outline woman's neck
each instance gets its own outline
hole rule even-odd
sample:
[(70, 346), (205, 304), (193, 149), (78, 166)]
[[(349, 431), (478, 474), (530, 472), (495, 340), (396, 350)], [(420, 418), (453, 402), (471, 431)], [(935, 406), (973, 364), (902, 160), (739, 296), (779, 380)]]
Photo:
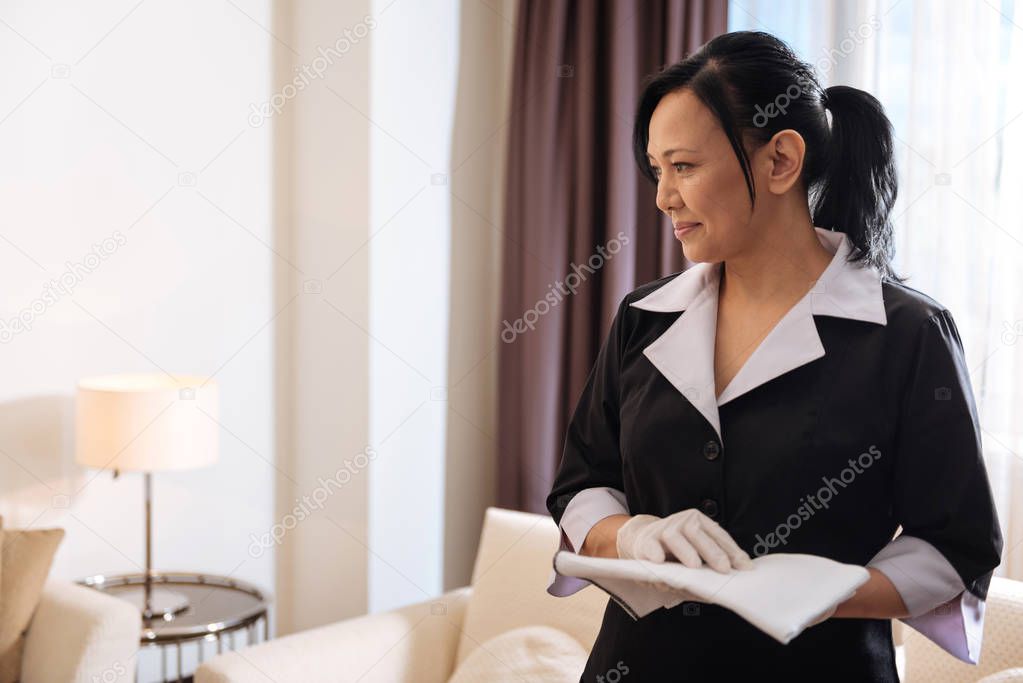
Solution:
[(835, 256), (820, 241), (815, 230), (809, 226), (806, 230), (784, 229), (777, 236), (767, 235), (744, 253), (730, 258), (723, 263), (719, 296), (739, 305), (762, 305), (802, 298), (813, 286)]

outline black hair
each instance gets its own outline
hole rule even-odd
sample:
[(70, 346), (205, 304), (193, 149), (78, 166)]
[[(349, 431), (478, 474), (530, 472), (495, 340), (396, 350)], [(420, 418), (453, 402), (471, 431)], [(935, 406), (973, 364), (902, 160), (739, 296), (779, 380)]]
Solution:
[[(769, 141), (776, 132), (792, 128), (804, 138), (806, 149), (800, 181), (807, 190), (813, 225), (846, 233), (854, 248), (849, 261), (866, 261), (883, 275), (899, 282), (904, 281), (892, 271), (893, 231), (890, 216), (897, 194), (897, 174), (894, 160), (892, 126), (879, 101), (866, 91), (838, 84), (823, 90), (811, 65), (803, 61), (781, 39), (762, 31), (739, 31), (718, 35), (678, 62), (647, 78), (639, 100), (633, 131), (633, 153), (643, 175), (656, 184), (657, 180), (647, 159), (648, 129), (653, 111), (663, 96), (686, 88), (700, 100), (718, 120), (743, 170), (751, 203), (755, 203), (756, 191), (750, 171), (747, 144), (753, 149)], [(832, 114), (830, 128), (826, 110)]]

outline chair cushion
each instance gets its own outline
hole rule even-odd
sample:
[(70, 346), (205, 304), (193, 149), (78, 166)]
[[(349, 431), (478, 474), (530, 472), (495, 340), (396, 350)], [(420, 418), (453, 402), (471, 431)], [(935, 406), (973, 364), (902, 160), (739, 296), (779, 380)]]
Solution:
[(577, 683), (586, 663), (587, 653), (580, 643), (563, 631), (546, 626), (528, 626), (515, 629), (491, 638), (476, 648), (456, 670), (447, 683), (520, 683), (525, 680), (534, 683)]
[(22, 656), (27, 630), (38, 603), (56, 551), (65, 533), (62, 528), (23, 530), (7, 529), (2, 531), (2, 553), (0, 557), (0, 683), (13, 683), (20, 678)]
[(608, 595), (592, 585), (568, 597), (553, 597), (546, 590), (552, 571), (552, 558), (559, 545), (560, 532), (551, 517), (491, 507), (487, 510), (472, 577), (472, 595), (467, 609), (455, 662), (457, 667), (482, 643), (495, 636), (520, 627), (544, 624), (565, 632), (589, 650), (592, 646), (600, 627)]

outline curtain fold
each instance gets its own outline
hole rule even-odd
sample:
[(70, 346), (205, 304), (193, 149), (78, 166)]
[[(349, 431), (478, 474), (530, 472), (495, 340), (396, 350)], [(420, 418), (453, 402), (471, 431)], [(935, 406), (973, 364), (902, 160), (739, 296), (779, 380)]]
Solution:
[(631, 152), (632, 119), (643, 79), (727, 30), (726, 0), (603, 0), (596, 2), (521, 0), (517, 17), (505, 198), (505, 250), (503, 258), (498, 390), (498, 506), (546, 514), (545, 500), (561, 455), (567, 423), (621, 298), (636, 286), (684, 268), (682, 253), (666, 219), (656, 210), (654, 188), (638, 174)]

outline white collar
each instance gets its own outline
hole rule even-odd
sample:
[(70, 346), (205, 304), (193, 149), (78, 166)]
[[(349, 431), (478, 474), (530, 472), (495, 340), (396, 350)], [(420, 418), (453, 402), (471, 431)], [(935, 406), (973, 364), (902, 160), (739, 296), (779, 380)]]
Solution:
[(882, 294), (881, 278), (877, 270), (861, 262), (853, 264), (845, 260), (852, 246), (846, 234), (814, 226), (821, 244), (834, 254), (832, 260), (809, 292), (786, 313), (754, 351), (720, 396), (716, 397), (714, 374), (714, 356), (721, 263), (698, 263), (653, 292), (630, 305), (641, 309), (656, 312), (684, 312), (665, 332), (644, 349), (644, 355), (707, 419), (721, 437), (717, 407), (773, 379), (826, 354), (813, 319), (815, 315), (831, 316), (886, 325), (887, 321)]

